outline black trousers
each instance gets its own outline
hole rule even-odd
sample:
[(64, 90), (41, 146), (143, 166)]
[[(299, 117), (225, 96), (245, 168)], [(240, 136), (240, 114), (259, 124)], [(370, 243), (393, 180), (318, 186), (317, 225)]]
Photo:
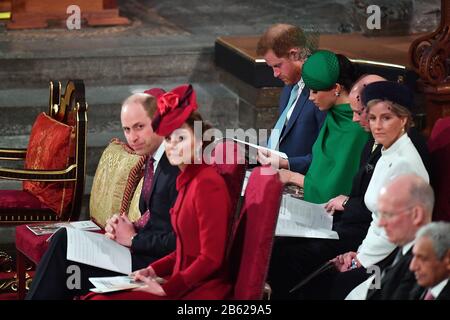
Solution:
[[(106, 277), (124, 275), (119, 273), (67, 260), (67, 233), (65, 228), (60, 229), (53, 236), (48, 249), (38, 265), (34, 276), (30, 290), (26, 297), (26, 300), (51, 300), (72, 299), (77, 296), (83, 295), (88, 293), (90, 288), (94, 287), (88, 278), (93, 277)], [(146, 256), (132, 254), (132, 271), (147, 267), (149, 263), (153, 262), (153, 258)], [(69, 266), (75, 266), (79, 268), (80, 281), (78, 289), (73, 287), (69, 278), (74, 274), (73, 269)]]
[(267, 282), (272, 286), (272, 299), (316, 299), (315, 290), (302, 290), (292, 293), (288, 293), (294, 286), (326, 262), (340, 254), (350, 251), (355, 251), (360, 242), (359, 236), (356, 238), (349, 237), (338, 240), (321, 239), (286, 237), (276, 237), (273, 248)]

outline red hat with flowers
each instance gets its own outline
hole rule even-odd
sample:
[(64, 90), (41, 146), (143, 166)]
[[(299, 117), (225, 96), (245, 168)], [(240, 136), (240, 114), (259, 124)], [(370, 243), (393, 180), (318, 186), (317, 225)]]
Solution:
[(198, 108), (196, 100), (196, 95), (191, 84), (187, 85), (181, 85), (168, 92), (161, 95), (157, 98), (157, 108), (152, 121), (152, 127), (155, 133), (161, 136), (167, 136), (177, 129), (181, 127), (185, 121), (189, 118), (190, 114)]
[(148, 94), (156, 98), (157, 98), (167, 92), (164, 89), (160, 88), (150, 88), (152, 89), (145, 90), (144, 93), (147, 94)]

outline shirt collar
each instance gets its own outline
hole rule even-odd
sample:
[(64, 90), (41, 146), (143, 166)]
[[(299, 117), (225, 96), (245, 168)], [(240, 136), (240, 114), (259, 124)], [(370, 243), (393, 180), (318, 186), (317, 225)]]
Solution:
[(303, 90), (305, 86), (305, 84), (303, 80), (303, 78), (300, 78), (299, 82), (297, 84), (299, 88), (299, 92), (300, 94)]
[(449, 280), (448, 278), (442, 281), (441, 282), (430, 289), (431, 293), (433, 296), (433, 297), (437, 298), (440, 294), (444, 288), (447, 284)]
[(153, 163), (154, 169), (155, 171), (163, 154), (165, 150), (165, 145), (164, 140), (152, 156), (154, 160), (154, 165)]
[(413, 246), (415, 241), (414, 240), (406, 244), (402, 247), (402, 252), (403, 256), (405, 256)]

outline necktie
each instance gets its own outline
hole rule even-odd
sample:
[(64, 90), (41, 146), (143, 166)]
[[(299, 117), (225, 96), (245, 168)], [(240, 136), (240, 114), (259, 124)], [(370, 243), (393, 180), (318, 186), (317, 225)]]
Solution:
[(381, 281), (383, 281), (383, 279), (390, 270), (394, 268), (403, 257), (403, 252), (401, 247), (399, 247), (392, 263), (384, 268), (382, 271), (381, 276)]
[(431, 290), (428, 290), (424, 298), (424, 300), (435, 300), (435, 298), (431, 292)]
[(134, 223), (135, 228), (139, 230), (143, 228), (147, 223), (150, 217), (149, 205), (151, 193), (153, 177), (154, 177), (154, 161), (155, 161), (153, 157), (149, 157), (145, 168), (145, 172), (143, 185), (142, 190), (142, 194), (145, 204), (146, 202), (147, 209), (145, 213)]
[(372, 147), (372, 152), (371, 150), (372, 154), (378, 146), (379, 144), (375, 141)]
[(297, 84), (292, 88), (289, 100), (285, 108), (280, 116), (277, 121), (273, 130), (272, 131), (267, 144), (268, 148), (273, 149), (277, 149), (282, 130), (286, 122), (287, 116), (288, 111), (289, 111), (297, 97), (299, 88), (298, 84)]

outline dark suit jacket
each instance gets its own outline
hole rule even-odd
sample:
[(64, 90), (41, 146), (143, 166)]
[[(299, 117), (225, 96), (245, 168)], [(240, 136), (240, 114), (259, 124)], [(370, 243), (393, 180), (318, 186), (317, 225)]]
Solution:
[[(309, 89), (305, 87), (302, 91), (287, 124), (283, 130), (280, 139), (279, 150), (287, 154), (290, 168), (290, 170), (306, 174), (312, 159), (312, 146), (316, 140), (325, 118), (326, 113), (319, 110), (309, 99)], [(280, 114), (282, 113), (288, 102), (293, 85), (289, 85), (284, 87), (280, 97)]]
[(416, 282), (417, 284), (414, 273), (409, 270), (409, 266), (413, 256), (412, 248), (396, 263), (386, 268), (385, 273), (381, 280), (380, 285), (381, 285), (380, 289), (373, 289), (368, 292), (367, 300), (407, 300), (412, 298), (410, 293), (415, 292)]
[(441, 292), (437, 298), (436, 296), (436, 300), (450, 300), (450, 280)]
[(371, 221), (372, 221), (371, 212), (365, 205), (364, 198), (366, 191), (371, 179), (376, 164), (381, 155), (381, 144), (372, 152), (372, 148), (374, 141), (372, 137), (371, 137), (365, 146), (361, 155), (360, 168), (356, 175), (353, 177), (352, 188), (346, 205), (343, 211), (339, 211), (334, 214), (333, 225), (333, 229), (339, 234), (340, 238), (344, 238), (351, 237), (361, 241), (364, 239)]
[(145, 226), (138, 233), (133, 239), (131, 249), (135, 259), (135, 255), (146, 256), (148, 260), (155, 260), (166, 255), (175, 249), (175, 237), (170, 220), (169, 210), (174, 204), (177, 196), (176, 183), (176, 179), (179, 173), (179, 167), (171, 166), (164, 152), (157, 167), (152, 183), (152, 190), (150, 200), (143, 199), (142, 194), (139, 202), (139, 206), (141, 213), (145, 212), (149, 206), (151, 217)]

